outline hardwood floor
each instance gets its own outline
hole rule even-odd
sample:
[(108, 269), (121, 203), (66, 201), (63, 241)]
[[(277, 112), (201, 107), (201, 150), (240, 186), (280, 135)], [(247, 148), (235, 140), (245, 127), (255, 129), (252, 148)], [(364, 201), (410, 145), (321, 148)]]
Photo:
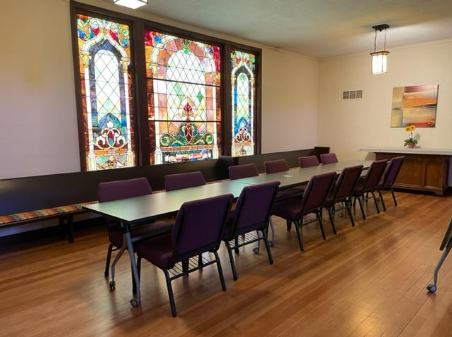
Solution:
[(452, 197), (439, 197), (416, 194), (397, 193), (400, 206), (394, 207), (387, 196), (388, 211), (377, 216), (372, 202), (368, 206), (368, 219), (364, 222), (356, 211), (357, 224), (355, 228), (350, 227), (348, 218), (337, 218), (338, 236), (333, 235), (328, 221), (324, 221), (328, 239), (323, 242), (318, 227), (314, 224), (304, 228), (305, 253), (299, 251), (295, 232), (286, 232), (285, 222), (274, 217), (278, 241), (273, 249), (274, 265), (269, 265), (265, 253), (253, 254), (251, 246), (245, 247), (237, 258), (238, 281), (233, 282), (226, 250), (221, 249), (221, 256), (227, 284), (227, 292), (222, 292), (216, 269), (212, 266), (173, 282), (179, 316), (173, 319), (171, 315), (163, 273), (146, 262), (143, 263), (142, 282), (142, 306), (133, 310), (129, 303), (131, 296), (130, 267), (125, 257), (119, 263), (116, 290), (111, 293), (102, 273), (108, 244), (105, 230), (101, 227), (78, 231), (74, 245), (55, 240), (0, 249), (0, 336), (296, 336), (334, 337), (339, 336), (399, 336), (403, 337), (452, 336), (452, 256), (444, 265), (440, 273), (439, 288), (436, 294), (427, 294), (425, 287), (431, 280), (434, 267), (441, 253), (438, 248), (452, 215)]

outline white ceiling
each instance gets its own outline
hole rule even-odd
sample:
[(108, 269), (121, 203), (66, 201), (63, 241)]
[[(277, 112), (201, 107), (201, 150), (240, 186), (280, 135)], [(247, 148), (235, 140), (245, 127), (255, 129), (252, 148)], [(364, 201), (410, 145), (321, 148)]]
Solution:
[(452, 0), (149, 0), (149, 4), (141, 9), (156, 15), (254, 41), (273, 47), (278, 47), (297, 53), (319, 58), (370, 51), (373, 49), (373, 31), (371, 27), (376, 24), (387, 23), (392, 27), (388, 30), (387, 44), (388, 48), (422, 42), (452, 38)]

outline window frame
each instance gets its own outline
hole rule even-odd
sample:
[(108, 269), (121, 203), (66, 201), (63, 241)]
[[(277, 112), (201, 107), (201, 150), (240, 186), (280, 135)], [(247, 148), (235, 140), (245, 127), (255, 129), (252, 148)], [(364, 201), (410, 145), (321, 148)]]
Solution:
[(92, 16), (129, 25), (130, 33), (131, 62), (128, 69), (132, 74), (133, 78), (132, 89), (133, 99), (135, 158), (135, 167), (142, 166), (150, 166), (150, 145), (147, 101), (146, 62), (144, 38), (144, 30), (148, 29), (171, 35), (217, 46), (221, 49), (220, 89), (221, 127), (221, 155), (231, 155), (232, 139), (232, 109), (231, 98), (232, 94), (230, 56), (231, 49), (252, 53), (256, 55), (257, 78), (256, 83), (256, 104), (254, 130), (255, 154), (261, 154), (261, 129), (262, 123), (261, 119), (262, 67), (262, 50), (258, 48), (175, 27), (141, 18), (70, 0), (70, 15), (75, 87), (80, 161), (81, 171), (87, 171), (84, 132), (83, 106), (81, 88), (81, 80), (79, 75), (80, 63), (78, 49), (77, 20), (77, 14)]

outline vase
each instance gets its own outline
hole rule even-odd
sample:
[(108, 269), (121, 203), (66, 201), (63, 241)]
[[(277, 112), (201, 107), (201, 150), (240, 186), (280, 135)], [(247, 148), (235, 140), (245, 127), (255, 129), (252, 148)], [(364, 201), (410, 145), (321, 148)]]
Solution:
[(415, 144), (411, 142), (409, 143), (408, 144), (408, 148), (414, 148), (415, 146)]

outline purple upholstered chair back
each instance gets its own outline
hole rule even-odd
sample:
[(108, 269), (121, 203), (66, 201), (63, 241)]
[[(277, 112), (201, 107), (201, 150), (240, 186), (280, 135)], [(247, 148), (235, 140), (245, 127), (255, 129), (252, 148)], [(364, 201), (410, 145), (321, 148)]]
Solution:
[(251, 163), (249, 164), (237, 165), (233, 166), (229, 166), (229, 177), (232, 181), (233, 180), (251, 177), (258, 176), (259, 174), (255, 164)]
[(335, 153), (328, 153), (326, 154), (321, 154), (320, 156), (322, 164), (328, 164), (337, 163), (338, 161), (337, 157)]
[(269, 161), (264, 162), (265, 170), (267, 174), (282, 172), (290, 170), (289, 169), (289, 167), (286, 161), (287, 160), (281, 159), (277, 160)]
[(384, 175), (383, 182), (383, 187), (390, 187), (394, 184), (397, 177), (403, 164), (404, 160), (405, 157), (401, 156), (400, 157), (396, 157), (391, 159), (389, 162)]
[(303, 156), (305, 157), (300, 157), (298, 158), (300, 167), (303, 168), (319, 166), (320, 164), (316, 156)]
[(371, 166), (370, 166), (365, 178), (365, 184), (364, 191), (373, 189), (378, 186), (379, 183), (385, 171), (387, 164), (387, 159), (382, 159), (384, 160), (380, 160), (372, 162)]
[(98, 186), (98, 198), (99, 202), (105, 202), (129, 198), (152, 194), (152, 190), (150, 184), (145, 177), (140, 178), (107, 182), (100, 183)]
[(312, 177), (307, 186), (303, 194), (302, 201), (302, 207), (303, 211), (309, 211), (317, 209), (323, 206), (330, 191), (334, 182), (335, 176), (336, 176), (335, 172), (328, 173), (317, 175)]
[(165, 187), (166, 191), (171, 191), (181, 189), (206, 185), (206, 182), (203, 175), (199, 170), (195, 172), (175, 174), (165, 175)]
[(363, 169), (362, 165), (357, 166), (348, 167), (343, 170), (336, 182), (333, 192), (333, 201), (341, 201), (347, 198), (352, 196), (360, 177)]
[(237, 232), (242, 233), (248, 232), (252, 230), (262, 229), (266, 227), (270, 218), (273, 204), (279, 188), (280, 182), (271, 182), (252, 186), (248, 186), (243, 189), (236, 205), (233, 218), (233, 228), (230, 234), (232, 234), (231, 238), (236, 236)]
[(230, 213), (230, 208), (233, 198), (233, 194), (227, 194), (214, 197), (187, 202), (182, 205), (178, 213), (172, 233), (172, 243), (173, 249), (172, 264), (182, 260), (199, 254), (211, 249), (218, 249), (221, 240), (224, 227)]

